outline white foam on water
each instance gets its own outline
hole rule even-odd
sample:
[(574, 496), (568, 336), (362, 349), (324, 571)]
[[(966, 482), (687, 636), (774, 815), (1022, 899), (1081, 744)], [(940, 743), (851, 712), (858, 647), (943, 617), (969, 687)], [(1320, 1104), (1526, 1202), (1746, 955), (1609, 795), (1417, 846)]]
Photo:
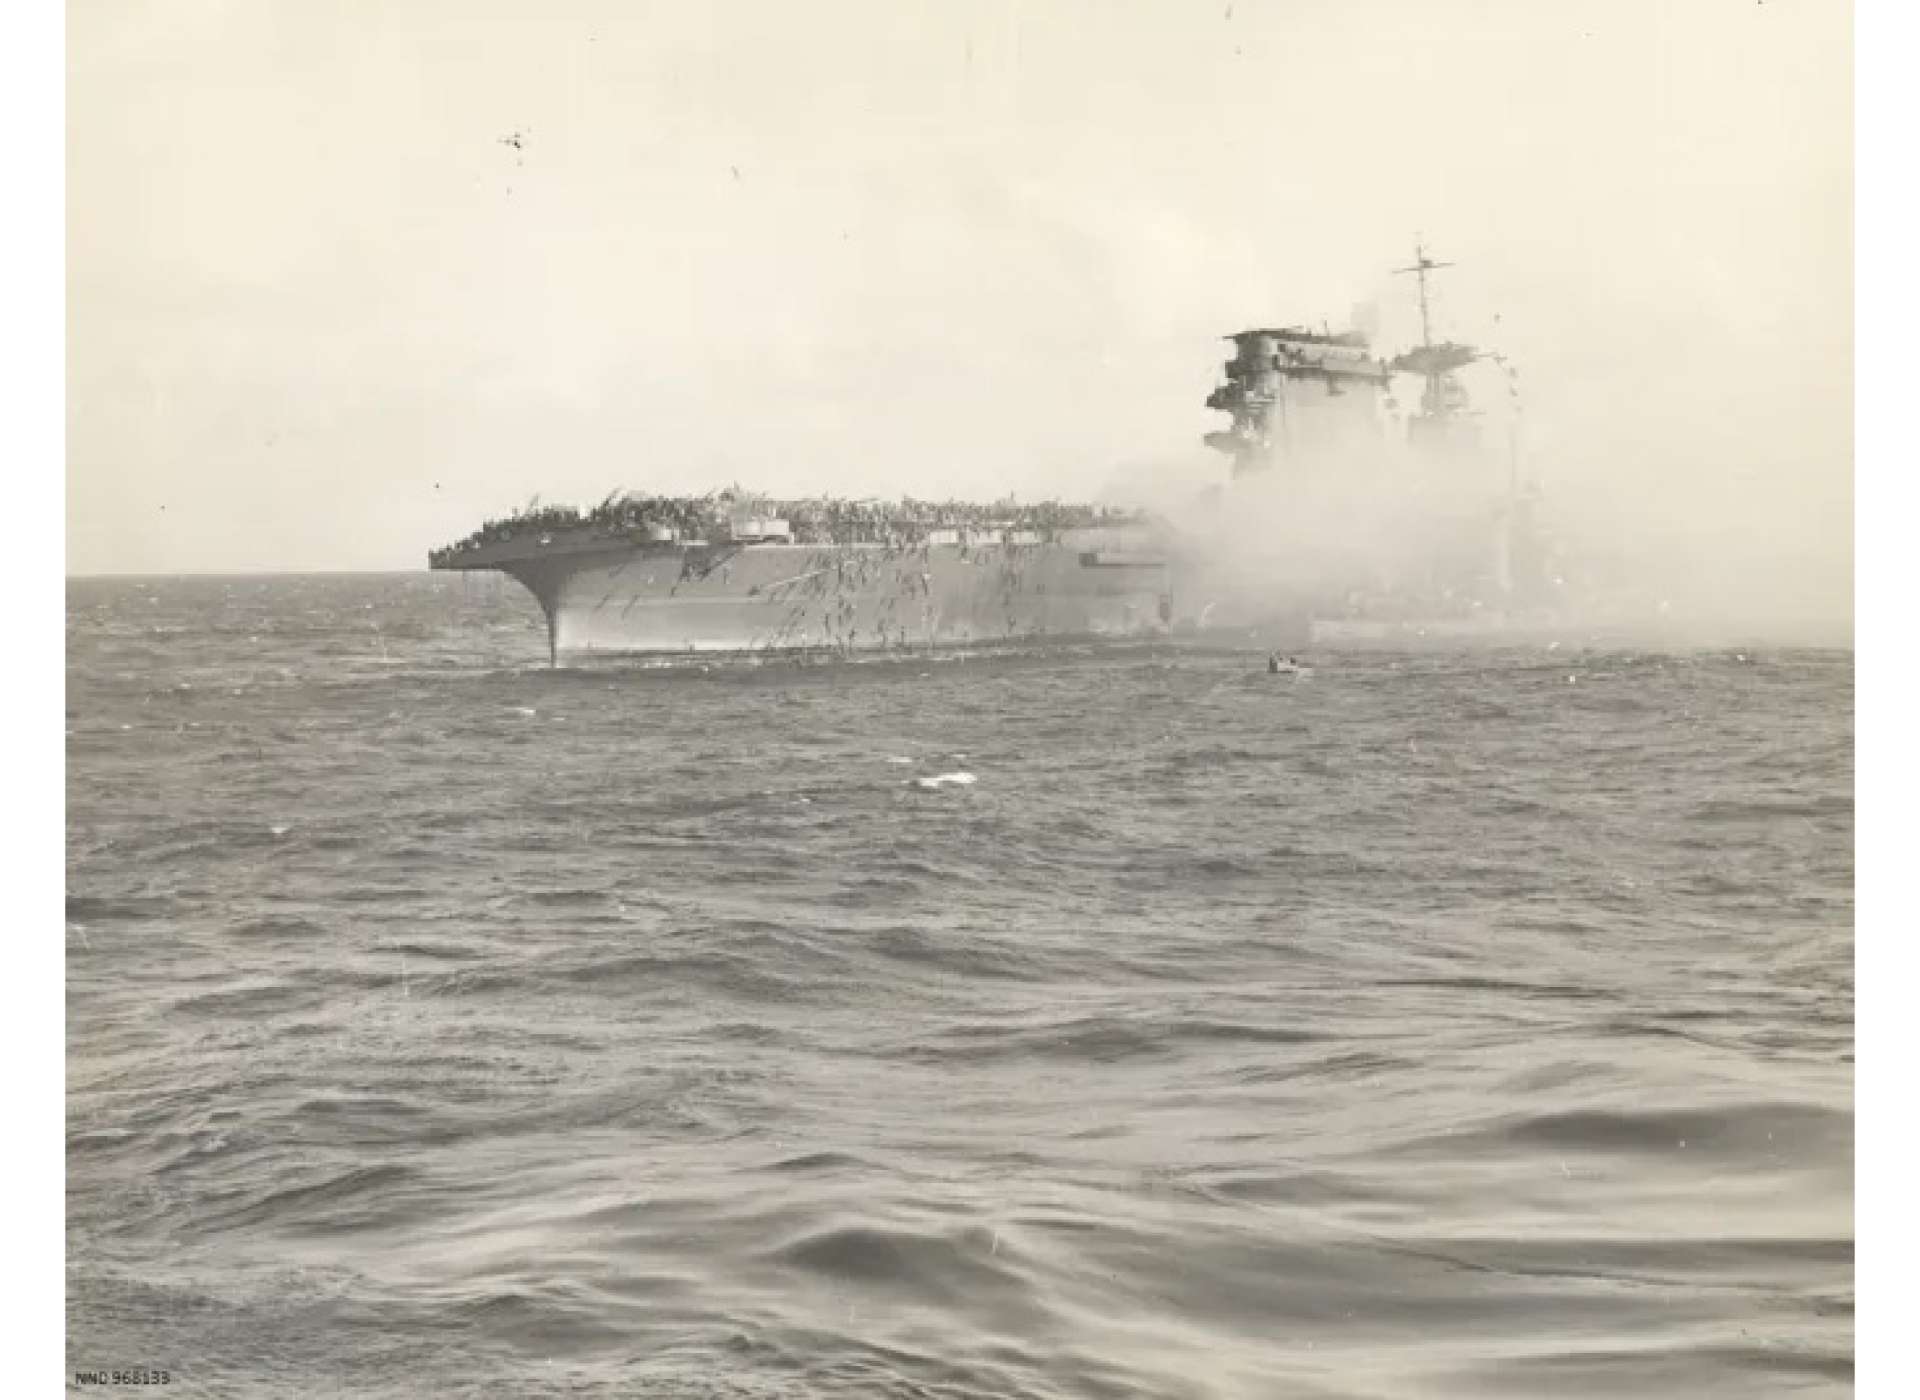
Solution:
[(922, 790), (934, 790), (948, 785), (961, 786), (973, 785), (977, 780), (975, 775), (969, 772), (957, 771), (930, 776), (913, 778), (909, 780), (910, 785)]

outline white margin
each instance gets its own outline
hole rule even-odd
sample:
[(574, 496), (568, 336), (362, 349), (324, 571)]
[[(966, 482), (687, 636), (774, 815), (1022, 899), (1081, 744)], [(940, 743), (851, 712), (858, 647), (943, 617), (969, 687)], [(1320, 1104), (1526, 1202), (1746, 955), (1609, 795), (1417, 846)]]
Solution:
[(1856, 798), (1855, 1354), (1858, 1394), (1908, 1394), (1919, 1371), (1911, 1340), (1916, 1250), (1914, 1170), (1920, 1159), (1913, 1059), (1917, 1005), (1914, 899), (1908, 882), (1920, 828), (1907, 801), (1914, 779), (1916, 595), (1912, 574), (1920, 560), (1920, 495), (1914, 489), (1917, 348), (1915, 262), (1920, 230), (1915, 214), (1912, 137), (1920, 122), (1914, 98), (1913, 55), (1920, 50), (1920, 22), (1900, 0), (1862, 0), (1855, 10)]

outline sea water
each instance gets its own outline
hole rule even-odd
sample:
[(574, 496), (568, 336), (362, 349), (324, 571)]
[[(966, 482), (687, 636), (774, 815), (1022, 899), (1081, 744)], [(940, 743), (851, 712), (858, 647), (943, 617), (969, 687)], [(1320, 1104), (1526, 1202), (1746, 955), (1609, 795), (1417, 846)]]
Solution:
[(1315, 657), (1312, 677), (1268, 677), (1263, 653), (1213, 647), (1045, 648), (987, 659), (546, 669), (539, 615), (525, 595), (460, 575), (80, 581), (68, 585), (67, 1284), (69, 1369), (165, 1369), (172, 1395), (1182, 1397), (1848, 1394), (1852, 1376), (1852, 655), (1843, 653), (1545, 651)]

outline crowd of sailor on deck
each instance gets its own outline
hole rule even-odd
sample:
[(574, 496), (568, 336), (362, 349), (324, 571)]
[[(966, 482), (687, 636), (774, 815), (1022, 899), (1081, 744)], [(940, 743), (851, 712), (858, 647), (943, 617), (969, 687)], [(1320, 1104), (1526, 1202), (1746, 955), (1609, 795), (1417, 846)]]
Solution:
[(587, 533), (659, 542), (719, 542), (755, 533), (752, 522), (783, 521), (783, 537), (802, 544), (920, 544), (942, 531), (1050, 541), (1066, 530), (1142, 523), (1142, 514), (1112, 507), (1050, 501), (1022, 504), (1008, 498), (999, 502), (851, 499), (822, 496), (781, 500), (735, 489), (697, 497), (614, 493), (589, 510), (533, 503), (508, 517), (489, 521), (462, 541), (433, 553), (434, 563), (480, 547), (520, 540), (540, 542)]

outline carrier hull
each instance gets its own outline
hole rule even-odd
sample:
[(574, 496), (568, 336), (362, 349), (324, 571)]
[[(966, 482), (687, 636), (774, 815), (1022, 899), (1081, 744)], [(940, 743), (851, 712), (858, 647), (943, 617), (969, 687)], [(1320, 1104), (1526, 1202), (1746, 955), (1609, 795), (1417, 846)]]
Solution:
[(1079, 537), (1037, 544), (645, 544), (625, 541), (553, 542), (467, 551), (437, 568), (500, 570), (518, 580), (537, 597), (547, 617), (553, 660), (593, 655), (820, 650), (861, 652), (971, 646), (1053, 637), (1146, 637), (1164, 633), (1172, 619), (1168, 562), (1155, 554), (1088, 530)]

